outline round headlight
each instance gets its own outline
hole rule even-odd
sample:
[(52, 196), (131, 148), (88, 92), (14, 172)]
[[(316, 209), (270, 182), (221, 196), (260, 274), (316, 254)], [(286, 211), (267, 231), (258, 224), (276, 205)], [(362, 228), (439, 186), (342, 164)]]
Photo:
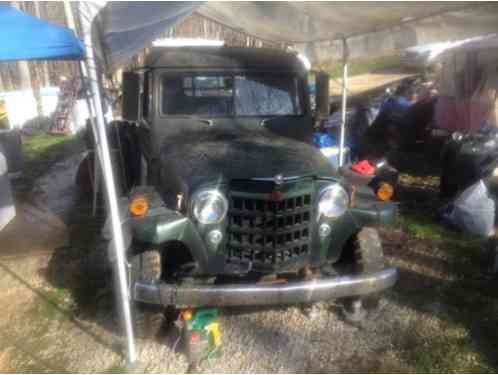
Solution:
[(462, 140), (463, 136), (463, 134), (457, 131), (455, 133), (454, 131), (451, 135), (453, 141), (458, 141)]
[(223, 194), (216, 190), (204, 190), (195, 195), (192, 201), (192, 212), (194, 217), (202, 224), (215, 224), (220, 222), (225, 218), (228, 208), (228, 203)]
[(318, 209), (319, 219), (322, 215), (328, 218), (336, 218), (344, 214), (348, 207), (349, 203), (349, 198), (348, 194), (344, 188), (338, 184), (334, 184), (325, 188), (321, 193), (318, 205)]

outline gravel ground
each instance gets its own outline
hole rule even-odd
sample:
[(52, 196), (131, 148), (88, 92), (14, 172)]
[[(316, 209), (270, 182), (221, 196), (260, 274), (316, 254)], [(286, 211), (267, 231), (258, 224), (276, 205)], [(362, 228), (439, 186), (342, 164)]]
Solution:
[[(341, 320), (339, 306), (332, 303), (317, 305), (311, 310), (299, 307), (256, 309), (223, 309), (221, 321), (223, 344), (222, 355), (203, 364), (200, 370), (208, 373), (231, 372), (254, 372), (258, 373), (279, 372), (415, 372), (416, 368), (406, 365), (403, 350), (409, 346), (414, 328), (427, 337), (440, 330), (446, 319), (438, 317), (440, 310), (444, 308), (428, 297), (424, 304), (426, 312), (403, 303), (398, 297), (400, 286), (384, 297), (382, 313), (355, 327)], [(27, 258), (0, 260), (0, 302), (3, 307), (3, 318), (0, 322), (0, 343), (3, 348), (0, 357), (0, 371), (73, 372), (96, 372), (119, 371), (123, 369), (122, 343), (111, 307), (112, 297), (94, 285), (88, 285), (82, 262), (82, 252), (70, 247), (58, 249), (53, 255), (43, 255)], [(142, 372), (186, 372), (188, 368), (186, 358), (175, 344), (177, 332), (171, 325), (158, 340), (139, 340), (138, 345)], [(403, 233), (389, 232), (394, 241), (385, 249), (389, 252), (396, 251), (399, 241), (406, 241)], [(429, 313), (434, 308), (438, 314)]]
[[(382, 318), (370, 320), (360, 328), (345, 323), (338, 318), (334, 305), (318, 305), (311, 313), (306, 309), (295, 307), (267, 309), (227, 309), (222, 312), (221, 324), (223, 337), (223, 350), (220, 358), (213, 358), (202, 366), (204, 372), (333, 372), (363, 369), (368, 372), (381, 366), (378, 357), (379, 353), (387, 353), (393, 344), (393, 336), (405, 320), (398, 318), (404, 309), (394, 303), (387, 303)], [(0, 371), (24, 371), (101, 372), (122, 368), (120, 349), (122, 342), (110, 310), (105, 307), (92, 308), (90, 300), (85, 307), (77, 304), (70, 291), (55, 288), (47, 282), (47, 271), (50, 266), (51, 256), (42, 255), (36, 257), (1, 261), (0, 283), (2, 287), (0, 295), (4, 318), (0, 321), (1, 343), (4, 348), (0, 357)], [(186, 357), (174, 346), (176, 331), (172, 326), (159, 340), (139, 340), (139, 357), (146, 372), (185, 372), (187, 368)], [(77, 259), (66, 263), (68, 273), (75, 270)]]

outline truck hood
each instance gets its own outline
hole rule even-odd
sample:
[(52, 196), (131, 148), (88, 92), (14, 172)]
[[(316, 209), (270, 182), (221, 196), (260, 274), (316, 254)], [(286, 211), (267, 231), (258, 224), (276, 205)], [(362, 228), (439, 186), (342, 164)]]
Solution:
[[(164, 174), (177, 177), (181, 180), (181, 184), (189, 190), (193, 189), (202, 184), (227, 182), (233, 179), (268, 178), (281, 174), (285, 177), (309, 175), (324, 176), (335, 176), (336, 172), (328, 161), (317, 148), (309, 144), (285, 137), (276, 135), (267, 130), (249, 131), (239, 131), (233, 132), (209, 128), (201, 131), (191, 132), (184, 132), (165, 139), (161, 148), (161, 166)], [(164, 176), (165, 183), (169, 177)]]

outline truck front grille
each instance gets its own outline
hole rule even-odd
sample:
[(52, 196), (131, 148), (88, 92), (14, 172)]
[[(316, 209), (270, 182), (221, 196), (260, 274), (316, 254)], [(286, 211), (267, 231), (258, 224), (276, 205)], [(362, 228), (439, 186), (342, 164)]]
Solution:
[(228, 253), (228, 262), (252, 262), (253, 269), (264, 268), (274, 269), (287, 262), (310, 253), (311, 236), (310, 231), (312, 193), (274, 201), (262, 198), (248, 198), (232, 193), (230, 202), (227, 249)]

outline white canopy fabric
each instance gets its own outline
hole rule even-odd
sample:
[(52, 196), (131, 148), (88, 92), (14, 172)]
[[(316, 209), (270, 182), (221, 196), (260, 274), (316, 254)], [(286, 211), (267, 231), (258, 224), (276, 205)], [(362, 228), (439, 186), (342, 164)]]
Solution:
[[(195, 11), (205, 17), (234, 29), (239, 30), (263, 40), (291, 44), (304, 44), (338, 40), (396, 28), (408, 24), (427, 29), (437, 39), (437, 28), (446, 29), (450, 27), (471, 28), (476, 36), (496, 31), (498, 22), (498, 3), (468, 2), (280, 2), (189, 2), (168, 2), (109, 2), (99, 13), (94, 23), (94, 36), (99, 42), (101, 56), (110, 70), (122, 64), (169, 28), (180, 22)], [(428, 18), (432, 18), (434, 22), (427, 22)]]

